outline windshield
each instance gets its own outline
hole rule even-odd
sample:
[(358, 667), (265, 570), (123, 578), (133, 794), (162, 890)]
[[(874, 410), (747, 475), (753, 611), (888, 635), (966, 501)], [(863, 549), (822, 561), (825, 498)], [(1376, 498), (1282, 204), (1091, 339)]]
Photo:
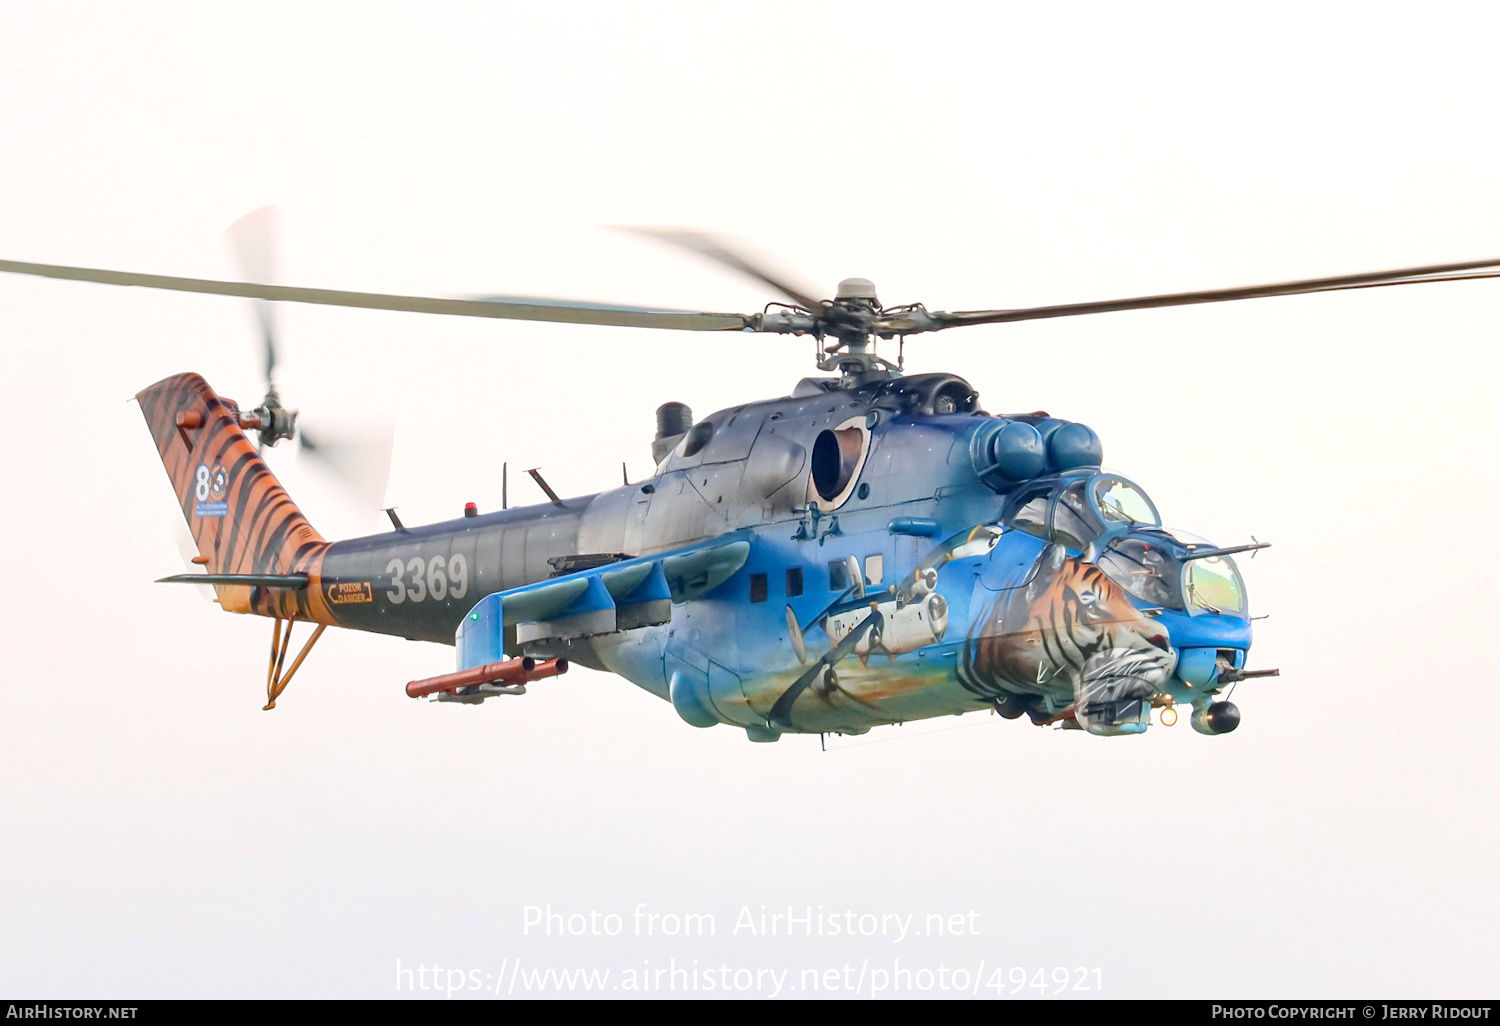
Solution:
[(1092, 493), (1099, 511), (1106, 521), (1156, 526), (1160, 524), (1160, 519), (1150, 499), (1135, 485), (1121, 478), (1106, 475), (1095, 477), (1092, 481)]
[(1132, 595), (1150, 605), (1179, 610), (1184, 608), (1179, 589), (1180, 565), (1170, 552), (1159, 545), (1138, 537), (1124, 537), (1111, 542), (1098, 561), (1098, 566), (1112, 580), (1123, 587)]
[(1184, 588), (1189, 606), (1217, 613), (1243, 613), (1245, 609), (1245, 592), (1238, 572), (1229, 557), (1209, 557), (1188, 561), (1183, 576)]

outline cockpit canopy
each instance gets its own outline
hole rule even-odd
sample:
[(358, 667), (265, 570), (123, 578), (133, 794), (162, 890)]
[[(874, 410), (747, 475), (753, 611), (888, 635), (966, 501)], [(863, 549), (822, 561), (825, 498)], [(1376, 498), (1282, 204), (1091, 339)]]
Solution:
[(1071, 549), (1082, 550), (1110, 529), (1122, 524), (1160, 527), (1160, 518), (1152, 501), (1137, 485), (1115, 474), (1095, 473), (1091, 475), (1044, 479), (1021, 488), (1010, 500), (1004, 520), (1007, 525), (1060, 543)]
[(1183, 532), (1163, 528), (1155, 505), (1140, 487), (1117, 474), (1096, 472), (1038, 480), (1018, 490), (1007, 504), (1001, 523), (1007, 528), (1021, 530), (1080, 554), (1088, 553), (1106, 575), (1146, 605), (1195, 613), (1209, 612), (1243, 616), (1246, 612), (1245, 589), (1237, 568), (1227, 555), (1208, 555), (1216, 548), (1205, 540)]

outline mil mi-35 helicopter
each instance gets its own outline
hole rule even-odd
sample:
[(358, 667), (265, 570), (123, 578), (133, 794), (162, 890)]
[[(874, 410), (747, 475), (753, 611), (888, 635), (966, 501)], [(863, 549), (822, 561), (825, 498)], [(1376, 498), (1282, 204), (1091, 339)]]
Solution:
[[(1241, 718), (1221, 689), (1278, 670), (1246, 667), (1252, 636), (1246, 590), (1233, 555), (1266, 547), (1261, 541), (1225, 547), (1165, 526), (1149, 496), (1128, 478), (1102, 469), (1102, 443), (1090, 428), (1041, 413), (990, 416), (963, 377), (942, 373), (911, 375), (874, 352), (875, 342), (961, 326), (1500, 275), (1495, 259), (1257, 286), (1015, 310), (932, 312), (919, 303), (885, 308), (868, 279), (846, 278), (829, 301), (789, 283), (719, 240), (684, 230), (647, 231), (749, 275), (786, 297), (755, 314), (711, 313), (515, 297), (425, 298), (217, 281), (2, 261), (0, 272), (291, 302), (480, 317), (653, 328), (811, 335), (819, 342), (818, 377), (803, 378), (787, 397), (751, 402), (698, 419), (680, 402), (658, 408), (651, 478), (588, 496), (562, 500), (534, 473), (551, 501), (412, 528), (392, 516), (393, 532), (329, 544), (313, 529), (262, 461), (259, 449), (296, 436), (296, 414), (281, 405), (273, 381), (259, 407), (244, 410), (189, 372), (155, 383), (137, 395), (206, 571), (165, 579), (213, 585), (222, 609), (273, 618), (268, 710), (328, 625), (456, 645), (457, 671), (406, 685), (409, 696), (471, 705), (524, 691), (527, 682), (564, 672), (570, 661), (617, 674), (663, 699), (691, 726), (737, 725), (754, 741), (776, 741), (783, 733), (865, 733), (870, 727), (983, 709), (1106, 736), (1144, 732), (1155, 708), (1166, 726), (1185, 705), (1198, 732), (1228, 734)], [(294, 620), (318, 625), (289, 668), (285, 664)], [(268, 380), (274, 369), (275, 340), (264, 316)]]

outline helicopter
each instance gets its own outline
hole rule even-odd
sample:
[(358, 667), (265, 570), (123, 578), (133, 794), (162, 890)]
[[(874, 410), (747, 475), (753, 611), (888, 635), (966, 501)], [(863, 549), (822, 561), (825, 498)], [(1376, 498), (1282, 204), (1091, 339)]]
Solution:
[[(456, 670), (406, 684), (406, 695), (438, 704), (480, 705), (581, 665), (618, 675), (663, 700), (692, 727), (731, 726), (762, 743), (790, 734), (864, 734), (874, 727), (990, 709), (1006, 718), (1105, 736), (1136, 735), (1187, 710), (1194, 730), (1211, 736), (1234, 732), (1242, 717), (1224, 689), (1280, 671), (1248, 665), (1253, 629), (1244, 579), (1234, 557), (1269, 547), (1257, 540), (1225, 547), (1165, 524), (1143, 487), (1104, 466), (1102, 442), (1092, 428), (1039, 411), (992, 416), (968, 381), (954, 373), (903, 374), (906, 338), (950, 328), (1161, 307), (1500, 276), (1500, 260), (1472, 261), (1242, 287), (1030, 308), (943, 312), (915, 303), (885, 307), (869, 279), (847, 278), (824, 300), (721, 239), (686, 229), (632, 229), (732, 268), (780, 295), (756, 314), (720, 313), (508, 296), (441, 298), (270, 285), (265, 272), (235, 282), (0, 260), (0, 272), (241, 297), (257, 301), (267, 356), (267, 393), (257, 407), (241, 407), (189, 372), (147, 386), (136, 396), (191, 533), (200, 570), (162, 580), (212, 586), (221, 609), (273, 620), (264, 709), (271, 709), (329, 625), (455, 646)], [(680, 401), (658, 407), (650, 478), (585, 496), (562, 498), (533, 470), (548, 502), (482, 513), (470, 502), (459, 519), (409, 528), (389, 509), (391, 532), (329, 543), (314, 529), (267, 467), (261, 450), (302, 434), (274, 388), (275, 342), (267, 305), (276, 301), (525, 321), (811, 336), (818, 370), (782, 397), (752, 401), (699, 418)], [(313, 624), (313, 632), (288, 666), (293, 623)], [(876, 341), (898, 340), (896, 362), (877, 355)]]

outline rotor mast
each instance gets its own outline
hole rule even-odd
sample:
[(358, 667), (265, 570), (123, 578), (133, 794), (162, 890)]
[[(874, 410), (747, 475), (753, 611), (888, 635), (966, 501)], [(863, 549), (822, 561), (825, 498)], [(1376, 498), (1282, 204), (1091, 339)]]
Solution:
[(876, 337), (873, 328), (882, 311), (875, 285), (869, 279), (854, 277), (839, 282), (835, 297), (826, 310), (829, 333), (836, 339), (832, 344), (820, 347), (819, 370), (839, 371), (846, 385), (857, 386), (872, 380), (899, 376), (900, 368), (873, 353)]

